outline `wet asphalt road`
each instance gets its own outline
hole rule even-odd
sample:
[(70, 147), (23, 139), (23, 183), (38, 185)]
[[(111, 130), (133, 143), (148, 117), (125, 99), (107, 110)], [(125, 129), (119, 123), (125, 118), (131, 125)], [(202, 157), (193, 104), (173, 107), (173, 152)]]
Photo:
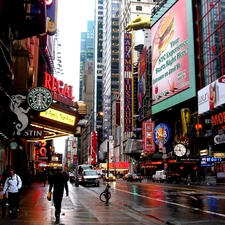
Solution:
[[(165, 224), (172, 224), (176, 225), (181, 224), (192, 225), (199, 224), (197, 225), (204, 224), (205, 225), (214, 223), (215, 224), (225, 224), (225, 186), (218, 187), (218, 186), (195, 185), (175, 184), (144, 182), (141, 183), (137, 182), (129, 182), (119, 179), (115, 182), (111, 182), (112, 201), (118, 204), (125, 206), (151, 218), (155, 218)], [(102, 188), (86, 187), (90, 190), (98, 194), (99, 194)]]

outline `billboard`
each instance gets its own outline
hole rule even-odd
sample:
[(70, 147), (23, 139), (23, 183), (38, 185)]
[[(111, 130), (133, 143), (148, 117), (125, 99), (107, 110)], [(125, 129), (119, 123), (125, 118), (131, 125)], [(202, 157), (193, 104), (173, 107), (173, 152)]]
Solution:
[(132, 132), (132, 115), (133, 107), (132, 100), (133, 96), (132, 91), (132, 69), (133, 71), (132, 64), (132, 50), (131, 52), (132, 46), (132, 35), (128, 33), (125, 33), (124, 36), (124, 132)]
[(213, 109), (223, 104), (225, 104), (225, 75), (208, 85), (202, 89), (198, 91), (198, 113), (201, 114), (208, 111)]
[(152, 61), (152, 112), (153, 114), (193, 97), (196, 95), (195, 86), (194, 54), (193, 39), (193, 29), (192, 6), (192, 2), (185, 0), (179, 0), (151, 27)]
[(98, 133), (94, 131), (92, 131), (91, 134), (92, 138), (91, 136), (91, 155), (92, 159), (91, 163), (92, 165), (96, 165), (97, 163), (97, 154), (98, 138)]
[(139, 110), (142, 107), (143, 103), (143, 97), (145, 96), (146, 92), (146, 46), (140, 56), (138, 63), (138, 104)]
[(155, 123), (153, 120), (153, 122), (150, 120), (146, 120), (148, 121), (143, 121), (142, 126), (142, 135), (143, 149), (145, 152), (149, 152), (154, 153), (155, 149), (154, 136)]
[(168, 124), (166, 123), (161, 123), (157, 125), (154, 130), (154, 139), (155, 145), (156, 143), (159, 147), (159, 150), (162, 150), (163, 148), (163, 147), (167, 146), (171, 138), (171, 130)]

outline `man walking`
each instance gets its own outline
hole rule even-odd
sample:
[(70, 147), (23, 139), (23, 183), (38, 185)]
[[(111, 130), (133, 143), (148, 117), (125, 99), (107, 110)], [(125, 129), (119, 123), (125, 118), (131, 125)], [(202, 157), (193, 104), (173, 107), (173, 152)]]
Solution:
[(64, 187), (66, 191), (66, 196), (70, 195), (69, 194), (68, 190), (67, 177), (64, 175), (61, 167), (60, 166), (57, 170), (57, 171), (53, 176), (51, 180), (49, 188), (49, 191), (50, 193), (53, 187), (53, 200), (55, 208), (55, 213), (56, 221), (59, 221), (60, 217), (61, 209), (61, 205), (64, 191)]
[[(8, 177), (9, 177), (9, 173), (10, 169), (12, 169), (11, 165), (7, 165), (5, 170), (4, 171), (2, 175), (1, 182), (1, 186), (4, 187), (5, 182)], [(6, 204), (6, 206), (10, 205), (8, 203), (8, 192), (7, 190), (3, 197), (3, 203), (4, 207)]]
[(15, 207), (17, 212), (19, 212), (19, 190), (22, 186), (22, 182), (20, 176), (16, 174), (15, 173), (13, 169), (10, 169), (9, 172), (9, 177), (6, 179), (3, 191), (4, 195), (8, 190), (8, 196), (9, 210), (9, 214), (12, 214), (13, 212), (14, 207)]

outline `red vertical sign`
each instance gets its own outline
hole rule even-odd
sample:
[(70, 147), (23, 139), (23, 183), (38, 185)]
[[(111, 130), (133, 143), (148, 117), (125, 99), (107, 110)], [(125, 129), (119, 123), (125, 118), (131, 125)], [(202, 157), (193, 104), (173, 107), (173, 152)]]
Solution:
[(92, 159), (91, 163), (92, 165), (96, 165), (97, 163), (97, 150), (98, 138), (97, 134), (98, 136), (97, 132), (92, 132), (91, 148), (91, 153)]
[(77, 154), (73, 155), (73, 164), (77, 164), (75, 165), (79, 164), (77, 162), (77, 155), (75, 155)]
[(154, 133), (155, 123), (149, 120), (144, 122), (143, 121), (142, 127), (143, 125), (143, 141), (142, 139), (143, 143), (143, 148), (145, 152), (149, 152), (154, 153), (155, 149), (154, 138)]

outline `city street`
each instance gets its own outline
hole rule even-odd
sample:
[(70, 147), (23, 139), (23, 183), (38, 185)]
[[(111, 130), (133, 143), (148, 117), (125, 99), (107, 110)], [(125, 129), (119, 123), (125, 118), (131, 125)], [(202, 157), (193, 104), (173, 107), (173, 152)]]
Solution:
[[(160, 225), (164, 224), (173, 225), (198, 225), (225, 224), (225, 199), (224, 186), (219, 187), (215, 186), (174, 184), (160, 183), (154, 183), (150, 181), (134, 182), (128, 182), (118, 178), (116, 182), (111, 182), (111, 198), (108, 206), (99, 200), (99, 195), (105, 188), (106, 183), (101, 180), (100, 187), (89, 186), (85, 187), (82, 186), (76, 187), (69, 184), (69, 197), (64, 196), (62, 204), (61, 220), (59, 224), (70, 225), (99, 225), (114, 224), (129, 225), (133, 224), (138, 225)], [(31, 187), (21, 189), (20, 197), (20, 212), (9, 216), (8, 214), (7, 207), (2, 207), (0, 211), (0, 225), (55, 225), (54, 208), (53, 202), (47, 201), (46, 197), (48, 190), (48, 185), (44, 186), (42, 182), (32, 183)]]
[[(213, 223), (218, 224), (225, 224), (225, 187), (198, 185), (170, 184), (165, 183), (141, 182), (128, 182), (119, 178), (117, 181), (111, 183), (111, 189), (112, 197), (111, 201), (129, 208), (148, 216), (150, 218), (154, 218), (166, 224), (209, 224)], [(91, 190), (99, 194), (103, 188), (88, 187), (87, 189)]]

